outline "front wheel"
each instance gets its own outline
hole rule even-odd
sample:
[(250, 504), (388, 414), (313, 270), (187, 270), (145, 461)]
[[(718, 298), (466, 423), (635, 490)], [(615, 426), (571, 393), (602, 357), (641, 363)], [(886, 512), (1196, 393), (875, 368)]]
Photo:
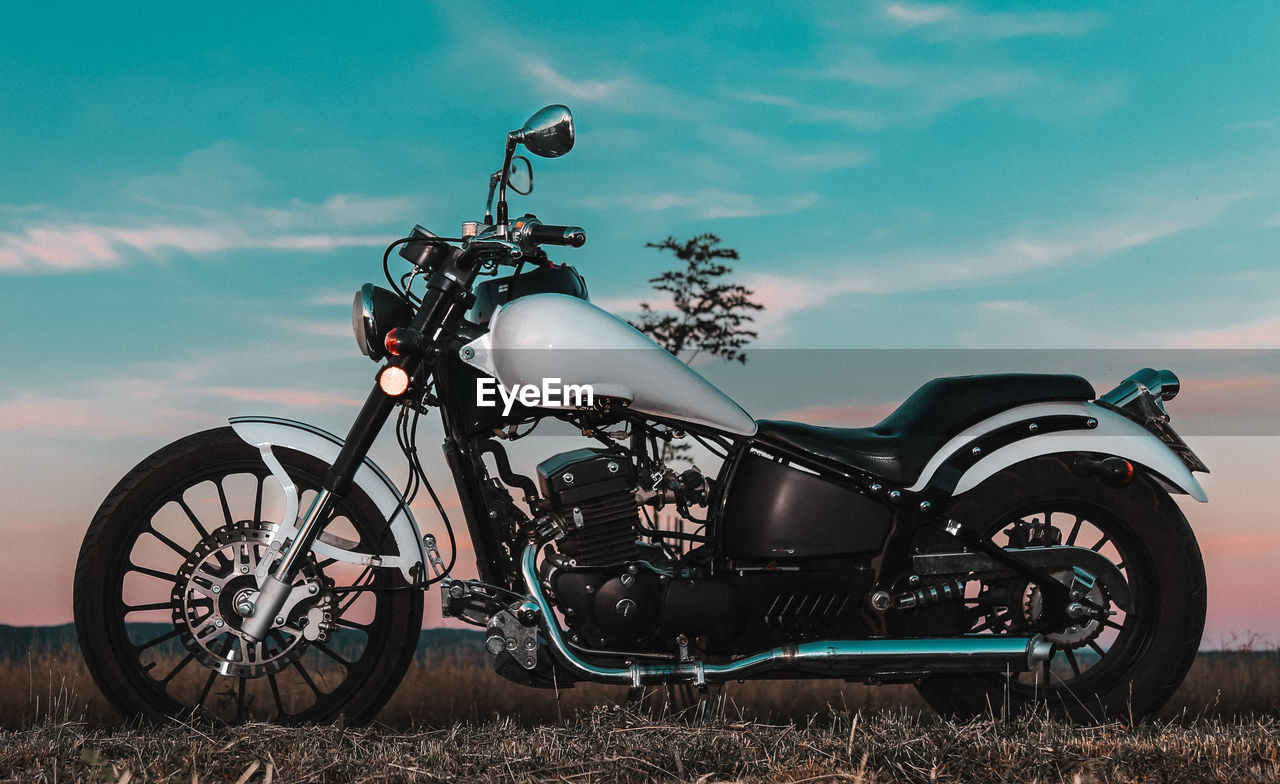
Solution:
[[(1017, 676), (934, 677), (919, 685), (921, 694), (940, 714), (963, 717), (997, 714), (1040, 704), (1058, 717), (1083, 722), (1141, 718), (1161, 708), (1182, 681), (1196, 656), (1205, 620), (1206, 590), (1203, 560), (1189, 524), (1169, 495), (1144, 478), (1118, 488), (1076, 473), (1064, 458), (1040, 458), (1012, 467), (958, 498), (949, 516), (974, 527), (1002, 547), (1062, 545), (1089, 548), (1110, 560), (1124, 577), (1133, 600), (1127, 612), (1114, 605), (1100, 583), (1090, 591), (1090, 600), (1110, 610), (1106, 617), (1071, 622), (1061, 628), (1047, 628), (1039, 590), (1024, 579), (1005, 579), (971, 587), (962, 606), (938, 607), (914, 620), (915, 631), (925, 624), (957, 633), (1020, 634), (1043, 633), (1054, 645), (1054, 655), (1039, 668)], [(1071, 580), (1069, 569), (1059, 579)]]
[[(256, 448), (244, 443), (229, 427), (191, 435), (155, 452), (124, 477), (103, 503), (89, 527), (79, 555), (74, 586), (74, 611), (78, 639), (90, 672), (107, 699), (121, 714), (156, 719), (197, 715), (223, 721), (262, 719), (285, 723), (328, 721), (342, 713), (352, 723), (368, 722), (389, 698), (412, 660), (421, 625), (423, 596), (397, 575), (307, 554), (294, 581), (306, 598), (281, 611), (285, 617), (258, 643), (241, 636), (242, 609), (256, 587), (254, 572), (269, 553), (267, 543), (285, 507), (285, 495)], [(332, 547), (371, 553), (394, 553), (386, 521), (370, 498), (354, 486), (325, 523), (319, 538)], [(278, 447), (273, 452), (298, 490), (301, 510), (316, 496), (329, 466), (305, 453)]]

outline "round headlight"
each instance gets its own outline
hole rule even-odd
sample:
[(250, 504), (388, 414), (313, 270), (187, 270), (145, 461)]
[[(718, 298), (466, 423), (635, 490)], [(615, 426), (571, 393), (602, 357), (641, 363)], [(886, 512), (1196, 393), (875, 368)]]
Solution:
[(355, 294), (352, 316), (354, 333), (357, 344), (363, 354), (376, 361), (386, 356), (384, 341), (386, 333), (395, 328), (407, 325), (412, 316), (411, 309), (399, 296), (389, 290), (367, 283)]

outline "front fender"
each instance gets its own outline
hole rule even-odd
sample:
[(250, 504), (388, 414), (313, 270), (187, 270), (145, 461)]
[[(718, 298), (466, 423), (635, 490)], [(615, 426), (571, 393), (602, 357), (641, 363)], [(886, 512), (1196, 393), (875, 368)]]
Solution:
[[(319, 556), (357, 565), (399, 569), (411, 584), (423, 574), (425, 560), (419, 528), (408, 506), (401, 503), (401, 492), (378, 466), (367, 457), (356, 473), (355, 482), (377, 506), (389, 523), (397, 554), (367, 553), (339, 547), (317, 540), (312, 549)], [(286, 495), (286, 511), (274, 538), (287, 539), (297, 535), (298, 492), (272, 452), (273, 447), (284, 447), (311, 455), (330, 465), (336, 460), (344, 442), (336, 436), (306, 423), (271, 417), (239, 417), (230, 420), (231, 426), (240, 438), (259, 449), (265, 462), (281, 485)]]
[(1207, 502), (1207, 496), (1200, 484), (1176, 453), (1155, 435), (1127, 417), (1091, 402), (1058, 401), (1031, 404), (1010, 409), (968, 428), (948, 441), (930, 460), (914, 485), (907, 490), (915, 492), (923, 490), (950, 456), (991, 431), (1013, 424), (1053, 416), (1081, 416), (1097, 420), (1097, 427), (1086, 430), (1064, 430), (1029, 436), (993, 451), (969, 467), (960, 477), (952, 494), (960, 495), (1002, 470), (1022, 461), (1044, 455), (1086, 452), (1122, 457), (1150, 471), (1172, 489), (1184, 492), (1200, 502)]

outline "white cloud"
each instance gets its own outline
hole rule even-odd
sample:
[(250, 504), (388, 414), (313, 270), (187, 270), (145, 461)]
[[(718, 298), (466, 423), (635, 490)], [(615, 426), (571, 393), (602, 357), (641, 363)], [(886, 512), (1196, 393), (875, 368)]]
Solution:
[(346, 291), (342, 292), (331, 291), (315, 294), (306, 301), (308, 305), (319, 307), (330, 307), (343, 306), (350, 308), (353, 301), (354, 292), (350, 292)]
[(1007, 300), (996, 300), (983, 302), (978, 304), (979, 309), (986, 312), (1027, 316), (1038, 316), (1043, 315), (1043, 309), (1032, 303)]
[(948, 21), (952, 21), (957, 18), (958, 12), (956, 8), (940, 5), (910, 5), (902, 3), (889, 3), (884, 8), (885, 14), (890, 18), (909, 26), (935, 24)]
[[(863, 109), (859, 115), (866, 118), (877, 117), (881, 124), (899, 124), (927, 119), (943, 114), (960, 105), (981, 100), (1001, 98), (1034, 92), (1044, 84), (1055, 81), (1028, 68), (1000, 64), (996, 65), (973, 62), (927, 63), (886, 63), (875, 51), (865, 48), (853, 48), (840, 53), (838, 63), (813, 74), (817, 79), (873, 88), (882, 92), (871, 97), (887, 107), (876, 112)], [(815, 107), (797, 106), (805, 116), (820, 122), (825, 115)], [(828, 114), (826, 122), (839, 119), (839, 115)], [(909, 97), (903, 100), (891, 100), (899, 93)]]
[[(326, 337), (350, 339), (352, 335), (352, 325), (350, 320), (341, 318), (316, 320), (272, 316), (268, 320), (274, 326), (292, 333), (322, 337)], [(344, 303), (349, 309), (354, 295), (348, 294)], [(353, 353), (355, 349), (354, 342), (351, 346)]]
[(756, 217), (789, 214), (802, 211), (814, 205), (819, 196), (812, 192), (786, 196), (761, 198), (752, 194), (714, 189), (704, 189), (690, 192), (660, 192), (622, 196), (588, 201), (587, 206), (597, 209), (615, 209), (619, 207), (646, 212), (681, 211), (685, 217), (699, 219), (736, 218)]
[(135, 260), (140, 255), (154, 260), (174, 252), (198, 255), (242, 249), (269, 249), (303, 251), (329, 251), (345, 247), (368, 247), (385, 245), (386, 235), (362, 235), (299, 234), (280, 236), (250, 237), (241, 227), (230, 225), (219, 228), (189, 225), (151, 225), (138, 228), (73, 223), (64, 225), (44, 224), (28, 227), (17, 233), (0, 232), (0, 273), (64, 273), (118, 267)]
[(338, 193), (318, 204), (296, 199), (291, 200), (286, 207), (249, 208), (243, 211), (245, 221), (282, 229), (300, 227), (340, 227), (377, 226), (400, 221), (412, 213), (416, 205), (416, 200), (407, 196), (391, 197), (366, 197), (362, 195)]
[(232, 142), (219, 142), (188, 154), (173, 171), (133, 177), (120, 191), (126, 202), (147, 204), (147, 214), (130, 214), (125, 208), (116, 213), (67, 213), (38, 205), (0, 206), (0, 273), (69, 272), (118, 267), (143, 259), (160, 259), (175, 253), (202, 255), (241, 249), (264, 249), (322, 252), (348, 247), (373, 247), (385, 245), (391, 234), (363, 234), (357, 228), (383, 226), (401, 221), (414, 210), (417, 200), (406, 196), (372, 197), (355, 193), (337, 193), (318, 203), (294, 198), (283, 206), (255, 206), (252, 197), (267, 185), (263, 177), (243, 160), (243, 152)]
[(1280, 349), (1280, 316), (1271, 316), (1245, 322), (1239, 322), (1218, 327), (1166, 331), (1155, 333), (1152, 337), (1152, 342), (1159, 347), (1194, 349)]
[(630, 89), (633, 85), (630, 79), (624, 77), (608, 81), (600, 80), (573, 80), (561, 74), (544, 61), (535, 59), (525, 60), (523, 67), (524, 74), (532, 78), (544, 88), (554, 93), (563, 95), (570, 99), (591, 102), (598, 102), (617, 97), (621, 93)]
[[(757, 322), (772, 335), (780, 334), (788, 315), (822, 306), (836, 298), (858, 294), (871, 295), (959, 288), (987, 280), (1072, 263), (1089, 263), (1205, 225), (1242, 196), (1230, 194), (1188, 201), (1164, 203), (1130, 215), (1071, 226), (1039, 236), (1017, 235), (993, 242), (985, 251), (966, 253), (929, 250), (888, 256), (847, 259), (837, 265), (834, 259), (789, 264), (787, 268), (815, 270), (806, 275), (746, 274), (743, 283), (756, 292), (766, 309)], [(1028, 303), (990, 302), (987, 311), (1010, 313), (1028, 311)]]
[(780, 171), (832, 172), (862, 166), (871, 159), (870, 154), (850, 144), (794, 145), (780, 139), (772, 138), (734, 127), (718, 127), (709, 130), (706, 135), (716, 144), (734, 148), (739, 156), (754, 163), (763, 164)]
[(1040, 11), (987, 13), (972, 11), (960, 4), (932, 4), (903, 2), (899, 0), (883, 4), (883, 15), (894, 24), (941, 40), (1005, 39), (1029, 36), (1076, 37), (1087, 34), (1102, 25), (1106, 21), (1100, 14), (1093, 12), (1072, 12)]
[(749, 91), (727, 91), (728, 97), (748, 102), (775, 106), (791, 110), (804, 122), (823, 123), (838, 125), (854, 130), (882, 130), (895, 122), (884, 112), (871, 109), (823, 105), (803, 102), (791, 96)]
[[(1128, 94), (1126, 82), (1113, 72), (1095, 72), (1092, 76), (1065, 75), (1044, 64), (1023, 64), (1011, 59), (993, 40), (1035, 34), (1084, 35), (1103, 20), (1090, 14), (977, 14), (960, 5), (888, 4), (878, 22), (860, 13), (831, 23), (821, 67), (797, 70), (791, 75), (802, 80), (796, 92), (780, 89), (740, 94), (742, 98), (791, 109), (801, 121), (840, 124), (855, 130), (872, 130), (920, 123), (977, 101), (1004, 101), (1012, 111), (1047, 120), (1090, 116), (1122, 104)], [(934, 49), (927, 58), (904, 58), (897, 47), (884, 47), (877, 38), (907, 34), (964, 42), (962, 46)], [(819, 92), (803, 81), (816, 81)]]
[(378, 225), (399, 219), (411, 211), (415, 201), (409, 197), (369, 198), (357, 195), (339, 193), (324, 201), (323, 207), (325, 215), (339, 225), (345, 226), (356, 225)]
[(259, 244), (252, 244), (245, 247), (260, 247), (276, 249), (306, 251), (330, 251), (347, 247), (381, 247), (387, 244), (388, 239), (386, 234), (370, 235), (342, 235), (314, 234), (312, 235), (298, 235), (273, 238)]
[(171, 170), (139, 175), (133, 178), (124, 189), (125, 194), (147, 205), (168, 208), (197, 206), (202, 208), (223, 207), (243, 202), (266, 187), (267, 181), (253, 166), (246, 162), (246, 152), (238, 143), (220, 139), (207, 147), (190, 152)]
[(68, 272), (115, 267), (126, 263), (130, 250), (153, 259), (167, 251), (202, 253), (221, 251), (246, 244), (247, 238), (232, 229), (220, 232), (193, 226), (187, 227), (154, 225), (131, 228), (79, 223), (58, 225), (46, 223), (28, 227), (17, 233), (0, 232), (0, 272)]

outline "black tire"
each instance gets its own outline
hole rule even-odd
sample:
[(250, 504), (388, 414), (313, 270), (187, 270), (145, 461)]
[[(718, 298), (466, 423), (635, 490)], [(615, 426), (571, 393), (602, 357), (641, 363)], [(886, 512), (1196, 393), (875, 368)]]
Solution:
[[(224, 676), (212, 667), (236, 644), (230, 612), (216, 621), (199, 619), (203, 603), (212, 619), (220, 599), (203, 597), (193, 587), (201, 568), (225, 571), (227, 591), (215, 590), (229, 602), (232, 588), (253, 579), (234, 566), (240, 558), (267, 558), (259, 527), (284, 500), (259, 452), (226, 427), (194, 434), (158, 450), (127, 474), (107, 496), (88, 528), (78, 559), (73, 590), (76, 631), (88, 669), (105, 697), (123, 716), (154, 720), (195, 716), (219, 721), (268, 720), (280, 723), (327, 722), (342, 714), (348, 723), (367, 723), (390, 698), (412, 660), (421, 627), (423, 596), (397, 575), (307, 555), (304, 570), (327, 603), (326, 642), (275, 630), (262, 645), (260, 671)], [(393, 553), (385, 520), (371, 499), (356, 486), (339, 504), (323, 530), (365, 551)], [(274, 453), (298, 489), (304, 511), (329, 467), (321, 460), (294, 450), (275, 448)], [(405, 590), (339, 592), (354, 584)]]
[[(1182, 682), (1196, 655), (1203, 630), (1206, 608), (1205, 575), (1201, 555), (1191, 528), (1173, 500), (1151, 480), (1141, 476), (1123, 488), (1075, 473), (1064, 458), (1040, 458), (1010, 467), (957, 499), (949, 515), (972, 526), (985, 526), (984, 535), (1006, 545), (999, 537), (1017, 520), (1041, 522), (1063, 532), (1063, 543), (1089, 547), (1093, 540), (1084, 533), (1091, 527), (1104, 535), (1095, 548), (1120, 564), (1133, 596), (1132, 612), (1121, 612), (1096, 627), (1099, 637), (1082, 644), (1083, 634), (1069, 640), (1075, 646), (1055, 646), (1054, 659), (1041, 670), (1019, 676), (951, 676), (931, 678), (918, 686), (923, 697), (942, 715), (961, 718), (1018, 713), (1034, 705), (1057, 717), (1084, 723), (1140, 719), (1159, 709)], [(1014, 631), (998, 627), (999, 609), (988, 606), (979, 609), (972, 599), (973, 614), (961, 616), (952, 608), (939, 607), (918, 619), (915, 625), (949, 626), (953, 632)]]

